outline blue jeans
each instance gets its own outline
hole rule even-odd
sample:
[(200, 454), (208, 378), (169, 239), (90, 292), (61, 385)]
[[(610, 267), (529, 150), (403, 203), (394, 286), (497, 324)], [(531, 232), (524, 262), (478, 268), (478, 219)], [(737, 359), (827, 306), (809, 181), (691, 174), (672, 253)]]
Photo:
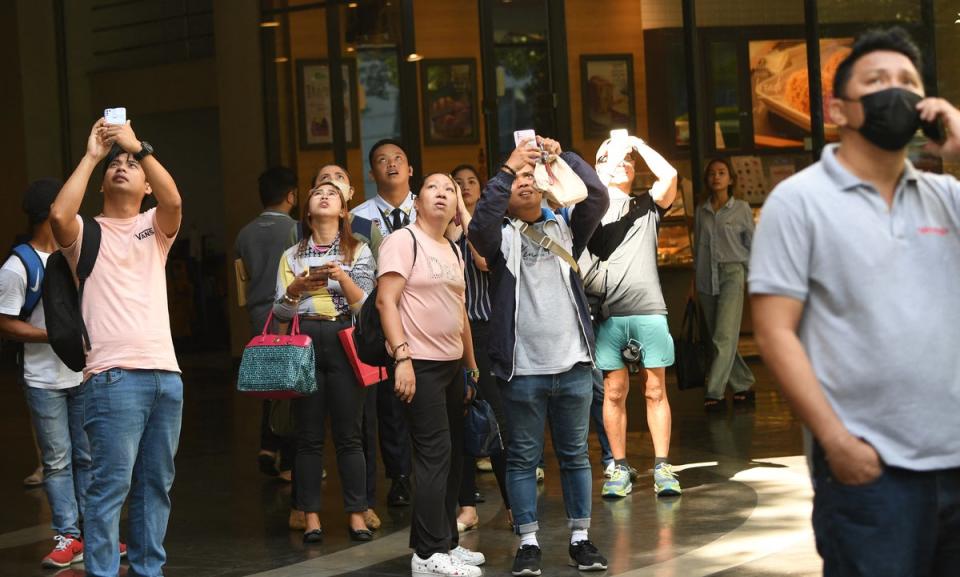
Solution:
[(590, 412), (601, 450), (601, 462), (605, 466), (614, 460), (603, 422), (603, 405), (604, 399), (603, 376), (602, 370), (597, 369), (592, 370), (593, 386), (593, 397)]
[(862, 486), (845, 486), (834, 480), (819, 446), (815, 446), (813, 464), (815, 494), (813, 520), (817, 549), (824, 561), (824, 577), (908, 576), (919, 575), (937, 577), (955, 576), (960, 565), (960, 469), (920, 472), (886, 466), (879, 479)]
[(90, 483), (91, 463), (90, 449), (86, 434), (83, 429), (83, 400), (80, 386), (64, 389), (44, 389), (27, 386), (25, 392), (41, 452), (44, 475), (44, 485), (52, 515), (52, 528), (59, 535), (81, 536), (80, 522), (84, 515), (86, 494)]
[(507, 446), (507, 466), (506, 479), (517, 535), (538, 531), (536, 468), (543, 452), (545, 423), (549, 417), (554, 449), (560, 465), (562, 490), (569, 528), (574, 529), (586, 529), (590, 527), (592, 481), (587, 444), (593, 388), (592, 368), (585, 365), (578, 365), (563, 374), (548, 375), (515, 376), (510, 382), (499, 381), (504, 409), (511, 429)]
[(128, 556), (131, 572), (139, 577), (161, 577), (166, 555), (163, 546), (171, 506), (169, 494), (174, 478), (174, 459), (180, 435), (183, 398), (182, 382), (179, 374), (167, 371), (111, 369), (90, 378), (84, 383), (85, 429), (89, 437), (93, 458), (93, 477), (87, 496), (87, 512), (84, 531), (85, 545), (84, 559), (88, 577), (115, 577), (119, 570), (119, 524), (122, 506), (129, 492), (128, 529)]

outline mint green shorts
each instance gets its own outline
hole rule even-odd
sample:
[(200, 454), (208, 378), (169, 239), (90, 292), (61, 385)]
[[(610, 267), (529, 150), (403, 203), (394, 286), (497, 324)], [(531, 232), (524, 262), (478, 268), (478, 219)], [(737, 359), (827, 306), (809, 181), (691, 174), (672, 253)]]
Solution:
[(645, 368), (656, 368), (669, 366), (674, 363), (674, 343), (668, 328), (666, 315), (634, 315), (628, 316), (610, 317), (600, 324), (596, 336), (596, 352), (597, 368), (604, 371), (618, 370), (626, 367), (621, 355), (621, 351), (631, 339), (638, 342), (642, 347)]

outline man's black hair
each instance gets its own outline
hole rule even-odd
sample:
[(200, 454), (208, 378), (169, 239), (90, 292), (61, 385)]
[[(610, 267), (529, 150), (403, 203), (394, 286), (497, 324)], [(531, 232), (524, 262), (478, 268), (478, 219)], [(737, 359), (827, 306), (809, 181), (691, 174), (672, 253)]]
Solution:
[(275, 206), (283, 202), (289, 192), (297, 188), (297, 177), (293, 170), (289, 168), (281, 166), (276, 166), (268, 169), (261, 174), (258, 179), (260, 200), (264, 208), (268, 207)]
[(832, 90), (835, 98), (844, 98), (846, 94), (846, 87), (852, 75), (853, 67), (858, 60), (867, 54), (878, 51), (889, 51), (899, 53), (907, 57), (914, 65), (922, 77), (922, 59), (920, 50), (907, 31), (897, 25), (887, 29), (872, 29), (865, 32), (857, 38), (852, 47), (851, 53), (839, 64), (834, 77)]
[(387, 145), (393, 145), (397, 147), (402, 151), (409, 162), (409, 155), (401, 142), (395, 139), (390, 138), (386, 138), (378, 141), (371, 147), (368, 154), (368, 159), (372, 170), (374, 163), (375, 152), (380, 148)]

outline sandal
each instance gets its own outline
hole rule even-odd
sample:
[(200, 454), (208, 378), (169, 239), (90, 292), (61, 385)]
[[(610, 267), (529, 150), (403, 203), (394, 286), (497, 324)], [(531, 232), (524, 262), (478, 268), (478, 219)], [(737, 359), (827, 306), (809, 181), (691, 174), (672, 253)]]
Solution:
[(720, 412), (726, 410), (726, 405), (723, 399), (706, 398), (704, 401), (704, 409), (708, 412)]
[(734, 405), (740, 405), (755, 404), (755, 391), (751, 389), (749, 390), (734, 393), (732, 398)]

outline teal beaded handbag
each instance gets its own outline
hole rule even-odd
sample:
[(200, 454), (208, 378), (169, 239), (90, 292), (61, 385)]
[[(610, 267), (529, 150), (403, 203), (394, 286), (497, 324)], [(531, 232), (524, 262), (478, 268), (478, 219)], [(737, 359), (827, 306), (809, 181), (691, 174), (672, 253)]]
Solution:
[(299, 315), (294, 316), (290, 335), (269, 334), (268, 330), (273, 317), (271, 310), (262, 333), (249, 341), (244, 350), (239, 371), (237, 386), (239, 392), (253, 396), (270, 399), (282, 399), (300, 397), (315, 393), (317, 389), (315, 374), (315, 356), (311, 338), (307, 335), (299, 334)]

